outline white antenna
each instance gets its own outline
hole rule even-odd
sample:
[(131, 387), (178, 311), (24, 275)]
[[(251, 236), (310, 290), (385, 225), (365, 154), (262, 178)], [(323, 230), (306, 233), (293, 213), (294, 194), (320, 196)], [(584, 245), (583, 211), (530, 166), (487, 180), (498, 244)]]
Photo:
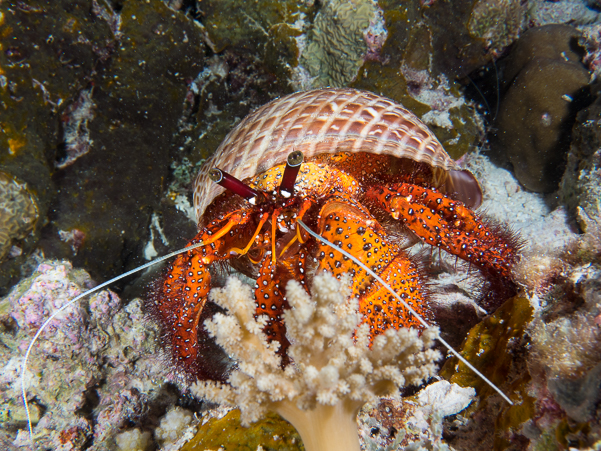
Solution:
[[(433, 327), (429, 324), (410, 306), (381, 278), (363, 263), (354, 256), (330, 242), (311, 230), (301, 220), (297, 220), (297, 223), (303, 227), (310, 235), (349, 258), (366, 271), (386, 288), (387, 288), (394, 297), (403, 304), (406, 309), (410, 311), (423, 326), (427, 328)], [(496, 386), (456, 351), (444, 340), (439, 337), (437, 339), (452, 353), (462, 362), (499, 394), (511, 405), (514, 403)]]
[(33, 434), (31, 420), (26, 393), (25, 380), (25, 376), (28, 358), (36, 341), (47, 326), (54, 318), (64, 310), (83, 298), (123, 278), (157, 264), (172, 257), (187, 251), (190, 251), (205, 244), (201, 242), (193, 245), (173, 252), (118, 276), (95, 287), (77, 296), (66, 304), (62, 306), (56, 311), (43, 323), (34, 336), (29, 345), (25, 354), (24, 360), (22, 365), (20, 377), (22, 398), (26, 413), (30, 440), (33, 446)]

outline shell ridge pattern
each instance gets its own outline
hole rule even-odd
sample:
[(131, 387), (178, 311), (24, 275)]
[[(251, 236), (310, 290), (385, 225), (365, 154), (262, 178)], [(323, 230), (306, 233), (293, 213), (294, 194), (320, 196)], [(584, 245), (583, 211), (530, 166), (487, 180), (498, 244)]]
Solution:
[(284, 124), (274, 148), (279, 148), (283, 146), (284, 142), (289, 140), (294, 137), (292, 131), (294, 130), (297, 135), (301, 133), (303, 128), (305, 127), (306, 121), (302, 121), (298, 122), (300, 118), (309, 106), (311, 102), (300, 102), (306, 97), (304, 97), (294, 102), (288, 112), (282, 115), (282, 119)]
[(395, 105), (391, 103), (382, 114), (382, 118), (385, 124), (387, 125), (382, 135), (379, 140), (378, 144), (375, 149), (375, 153), (382, 154), (386, 145), (389, 141), (390, 134), (394, 133), (398, 135), (399, 132), (402, 131), (406, 134), (410, 133), (410, 128), (407, 124), (407, 122), (411, 123), (408, 118), (404, 115), (394, 115), (396, 116), (393, 122), (388, 122), (386, 118), (386, 113), (393, 113)]
[(423, 161), (421, 160), (423, 156), (419, 151), (419, 149), (414, 146), (409, 144), (409, 140), (413, 138), (411, 132), (415, 131), (415, 127), (414, 126), (410, 133), (406, 133), (402, 136), (398, 142), (401, 148), (405, 149), (408, 148), (414, 150), (415, 154), (414, 158), (415, 158), (416, 161)]
[[(332, 108), (332, 112), (323, 117), (319, 114), (327, 107), (331, 107), (340, 96), (336, 91), (333, 95), (329, 95), (328, 98), (320, 102), (318, 107), (312, 114), (314, 120), (305, 121), (305, 125), (300, 131), (294, 145), (295, 148), (300, 147), (300, 143), (304, 141), (306, 136), (314, 136), (308, 149), (305, 153), (305, 155), (314, 155), (316, 147), (319, 141), (324, 139), (325, 131), (329, 129), (328, 122), (336, 117), (336, 108)], [(317, 134), (314, 133), (314, 129), (322, 122), (324, 123)]]
[(359, 133), (354, 130), (349, 134), (349, 130), (361, 122), (361, 120), (363, 113), (363, 104), (358, 100), (361, 99), (369, 100), (367, 106), (372, 107), (378, 101), (377, 97), (369, 99), (367, 96), (358, 96), (346, 105), (351, 105), (352, 116), (342, 116), (341, 119), (346, 122), (343, 127), (339, 132), (339, 136), (343, 137), (347, 140), (354, 140), (352, 148), (353, 150), (357, 149), (356, 145), (360, 143), (362, 145), (364, 140)]
[[(247, 133), (247, 127), (253, 123), (251, 115), (244, 118), (230, 133), (226, 138), (220, 145), (215, 153), (215, 155), (208, 160), (210, 161), (215, 160), (216, 165), (218, 162), (218, 157), (221, 153), (220, 150), (228, 147), (229, 143), (238, 141), (243, 138), (244, 133)], [(237, 152), (235, 156), (234, 166), (239, 166), (245, 159), (246, 155), (243, 155), (242, 152)], [(259, 111), (263, 109), (269, 105), (266, 105), (257, 111)]]
[[(277, 119), (274, 123), (272, 128), (269, 132), (271, 136), (265, 146), (260, 149), (259, 155), (263, 155), (261, 159), (252, 159), (257, 163), (251, 173), (252, 176), (257, 174), (280, 162), (278, 158), (284, 160), (290, 151), (286, 149), (291, 145), (283, 146), (278, 142), (272, 146), (274, 136), (279, 135), (285, 141), (289, 141), (292, 137), (288, 140), (288, 130), (292, 129), (296, 123), (300, 118), (301, 132), (305, 124), (310, 124), (310, 121), (305, 119), (307, 116), (305, 111), (316, 104), (316, 97), (320, 94), (309, 91), (299, 98), (292, 96), (284, 100), (283, 106), (278, 106), (279, 109), (287, 113), (285, 114), (279, 114)], [(292, 112), (298, 110), (291, 125), (288, 129), (278, 131), (278, 127), (282, 124), (287, 115), (288, 112)], [(296, 145), (293, 142), (292, 147)]]
[[(253, 125), (255, 127), (251, 136), (247, 135), (239, 147), (245, 151), (243, 151), (245, 166), (243, 167), (251, 172), (255, 172), (258, 166), (259, 160), (249, 156), (256, 154), (264, 154), (269, 143), (273, 125), (273, 123), (278, 121), (281, 115), (274, 115), (274, 110), (280, 109), (277, 101), (269, 104), (270, 107), (264, 111)], [(265, 131), (264, 124), (269, 120), (273, 122)]]
[[(264, 145), (261, 146), (260, 150), (260, 154), (266, 153), (268, 155), (272, 154), (274, 150), (279, 148), (281, 139), (286, 137), (289, 132), (290, 127), (286, 128), (285, 126), (288, 122), (288, 114), (279, 114), (275, 119), (265, 134), (269, 139), (264, 141)], [(286, 112), (290, 112), (298, 110), (300, 115), (313, 101), (308, 102), (301, 98), (301, 99), (289, 98), (285, 103), (285, 108), (281, 108)], [(279, 135), (278, 141), (274, 144), (274, 139)], [(294, 123), (293, 121), (290, 125), (291, 127)], [(271, 160), (269, 156), (266, 159)], [(256, 172), (262, 172), (257, 170)]]
[[(292, 142), (292, 149), (302, 148), (304, 143), (310, 143), (309, 151), (305, 150), (305, 155), (312, 155), (318, 153), (317, 148), (320, 143), (335, 143), (337, 136), (328, 136), (334, 139), (328, 139), (324, 137), (320, 137), (320, 134), (314, 135), (311, 129), (314, 128), (317, 121), (324, 120), (315, 111), (311, 113), (300, 114), (295, 118), (295, 122), (292, 128), (298, 130), (294, 136), (288, 136), (285, 132), (278, 143), (278, 148), (282, 144), (288, 144), (284, 146), (287, 155), (288, 151), (289, 143)], [(342, 110), (353, 98), (344, 100), (341, 106), (336, 109)], [(341, 96), (330, 96), (327, 101), (334, 104), (333, 100)], [(302, 112), (306, 112), (310, 105), (304, 105)], [(331, 118), (336, 119), (335, 115), (329, 114)], [(323, 109), (318, 110), (323, 112)]]
[[(360, 106), (359, 110), (360, 116), (359, 123), (365, 115), (365, 111), (373, 117), (368, 123), (363, 122), (363, 126), (358, 134), (359, 138), (355, 140), (355, 142), (352, 147), (353, 151), (359, 151), (363, 146), (370, 130), (374, 129), (374, 125), (379, 121), (382, 116), (382, 109), (379, 113), (372, 107), (379, 102), (377, 98), (373, 100), (375, 100), (366, 105)], [(376, 127), (376, 130), (380, 128), (381, 127)]]

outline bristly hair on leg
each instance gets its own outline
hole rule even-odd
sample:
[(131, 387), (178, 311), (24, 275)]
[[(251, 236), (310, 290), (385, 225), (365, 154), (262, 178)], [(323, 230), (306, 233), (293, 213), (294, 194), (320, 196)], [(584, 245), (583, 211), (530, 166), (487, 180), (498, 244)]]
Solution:
[[(498, 277), (498, 275), (482, 270), (481, 271), (486, 283), (482, 295), (478, 301), (478, 304), (487, 311), (493, 311), (497, 309), (503, 301), (518, 294), (518, 285), (511, 280)], [(520, 237), (519, 233), (506, 224), (481, 214), (482, 221), (492, 232), (506, 242), (509, 247), (513, 249), (513, 259), (510, 263), (513, 268), (520, 259), (521, 251), (525, 245), (524, 240)]]

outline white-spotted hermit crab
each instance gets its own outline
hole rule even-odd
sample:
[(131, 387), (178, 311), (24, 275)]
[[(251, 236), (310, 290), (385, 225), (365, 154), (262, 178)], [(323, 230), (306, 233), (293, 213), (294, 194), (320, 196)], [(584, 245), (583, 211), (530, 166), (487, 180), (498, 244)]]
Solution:
[[(360, 312), (371, 331), (371, 338), (390, 328), (410, 327), (423, 328), (424, 323), (407, 310), (407, 305), (424, 318), (429, 318), (425, 276), (400, 243), (398, 237), (420, 240), (469, 262), (495, 280), (508, 280), (517, 249), (513, 236), (485, 222), (471, 210), (479, 206), (483, 197), (477, 179), (451, 159), (435, 136), (414, 114), (389, 99), (368, 92), (351, 89), (322, 89), (292, 94), (273, 101), (250, 114), (229, 133), (212, 158), (205, 163), (196, 180), (193, 198), (200, 232), (188, 245), (201, 245), (178, 256), (150, 299), (150, 310), (163, 326), (165, 341), (178, 367), (194, 378), (223, 380), (222, 368), (210, 361), (211, 350), (202, 322), (215, 312), (206, 304), (211, 286), (210, 267), (224, 261), (255, 280), (256, 315), (269, 316), (264, 331), (271, 341), (278, 340), (283, 366), (288, 365), (286, 329), (282, 314), (288, 307), (285, 286), (290, 279), (298, 280), (309, 293), (314, 275), (325, 270), (338, 277), (347, 272), (353, 276), (352, 295), (359, 298)], [(353, 255), (390, 285), (403, 301), (395, 299), (381, 283), (353, 261), (307, 233), (301, 224)]]
[[(177, 367), (192, 379), (226, 381), (228, 368), (213, 359), (214, 346), (202, 324), (216, 312), (207, 299), (211, 286), (210, 267), (226, 262), (255, 280), (256, 316), (268, 316), (263, 332), (272, 343), (276, 341), (283, 369), (291, 363), (283, 312), (289, 308), (286, 298), (287, 281), (296, 280), (310, 294), (314, 276), (324, 270), (339, 278), (347, 272), (352, 276), (351, 295), (358, 298), (359, 312), (370, 330), (369, 340), (391, 328), (428, 328), (427, 277), (404, 248), (418, 240), (454, 255), (477, 267), (486, 277), (509, 282), (518, 247), (512, 234), (489, 224), (472, 211), (483, 201), (479, 184), (469, 171), (461, 169), (447, 154), (432, 132), (412, 113), (389, 99), (364, 91), (349, 89), (323, 89), (286, 95), (254, 111), (235, 127), (200, 171), (195, 184), (194, 197), (199, 233), (186, 247), (104, 283), (76, 297), (52, 314), (34, 336), (27, 350), (21, 372), (21, 389), (32, 438), (25, 383), (28, 356), (41, 332), (58, 314), (82, 298), (121, 278), (177, 255), (175, 260), (148, 300), (149, 310), (163, 327), (165, 343)], [(439, 337), (439, 341), (502, 395), (510, 403), (509, 399)]]

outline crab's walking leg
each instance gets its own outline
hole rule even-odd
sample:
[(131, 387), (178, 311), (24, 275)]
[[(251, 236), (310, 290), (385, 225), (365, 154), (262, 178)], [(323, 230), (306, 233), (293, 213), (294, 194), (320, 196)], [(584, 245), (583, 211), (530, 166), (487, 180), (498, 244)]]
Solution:
[(304, 269), (306, 260), (306, 252), (303, 248), (297, 253), (284, 260), (278, 260), (275, 265), (269, 255), (263, 260), (255, 288), (256, 310), (256, 316), (265, 315), (269, 318), (264, 331), (270, 341), (277, 341), (281, 344), (278, 353), (282, 358), (282, 366), (288, 365), (289, 361), (287, 350), (290, 344), (286, 336), (286, 328), (283, 319), (284, 310), (290, 308), (285, 296), (285, 288), (288, 281), (293, 279), (303, 284), (305, 283)]
[(235, 213), (203, 228), (189, 244), (195, 244), (202, 241), (205, 245), (177, 256), (157, 290), (151, 310), (162, 324), (165, 337), (176, 361), (184, 371), (200, 377), (206, 376), (198, 364), (198, 359), (203, 357), (198, 335), (199, 323), (204, 320), (203, 313), (210, 287), (211, 278), (207, 266), (219, 260), (229, 259), (232, 249), (244, 248), (250, 240), (254, 239), (253, 228), (248, 223), (250, 215)]
[[(385, 231), (365, 208), (350, 199), (334, 198), (325, 204), (321, 212), (321, 219), (319, 224), (320, 234), (328, 240), (350, 252), (386, 281), (397, 293), (419, 313), (427, 318), (429, 314), (424, 280), (418, 268), (394, 242), (389, 239)], [(338, 276), (349, 271), (354, 277), (351, 294), (359, 297), (360, 309), (365, 321), (369, 324), (372, 338), (389, 328), (412, 327), (421, 327), (420, 323), (380, 284), (349, 259), (319, 242), (316, 256), (320, 262), (319, 269), (325, 269)]]
[(371, 188), (367, 193), (368, 197), (378, 202), (380, 206), (390, 213), (393, 218), (401, 220), (411, 231), (429, 245), (436, 246), (471, 263), (488, 272), (506, 278), (510, 278), (512, 266), (516, 258), (517, 247), (515, 239), (508, 232), (489, 226), (470, 209), (461, 202), (453, 200), (435, 190), (406, 183), (401, 183), (386, 187)]

